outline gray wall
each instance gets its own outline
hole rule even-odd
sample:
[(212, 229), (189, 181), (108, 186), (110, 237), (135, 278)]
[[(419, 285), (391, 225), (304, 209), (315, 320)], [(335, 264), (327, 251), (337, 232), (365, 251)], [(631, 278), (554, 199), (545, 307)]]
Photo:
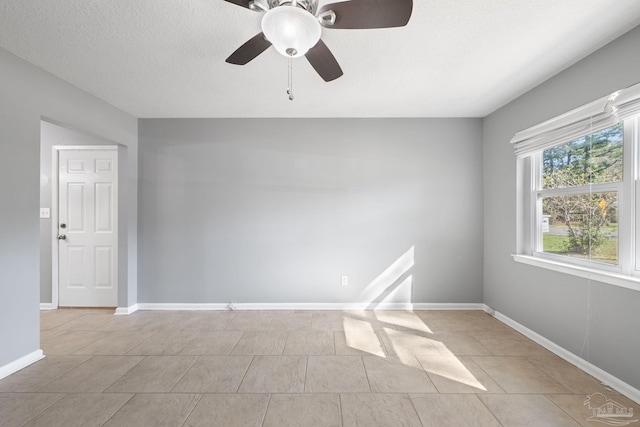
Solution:
[[(76, 127), (129, 146), (131, 152), (137, 152), (137, 119), (29, 64), (0, 48), (0, 142), (2, 149), (0, 160), (0, 237), (0, 325), (0, 367), (36, 350), (39, 346), (39, 250), (40, 246), (39, 235), (40, 125), (42, 116)], [(129, 194), (133, 211), (131, 221), (134, 227), (130, 237), (135, 244), (135, 201), (136, 193), (134, 185)], [(137, 252), (130, 247), (130, 254)]]
[[(221, 303), (228, 302), (281, 303), (411, 302), (454, 303), (482, 303), (482, 121), (478, 119), (143, 119), (139, 121), (140, 188), (139, 213), (139, 303)], [(340, 275), (349, 275), (350, 286), (341, 287)]]
[[(637, 51), (640, 44), (640, 26), (628, 33), (484, 119), (484, 192), (485, 196), (484, 257), (484, 293), (485, 303), (515, 320), (635, 387), (640, 389), (640, 340), (637, 335), (640, 328), (640, 292), (620, 288), (538, 268), (515, 263), (509, 255), (516, 252), (516, 161), (510, 141), (516, 132), (640, 81), (640, 56)], [(592, 305), (588, 311), (589, 296)]]

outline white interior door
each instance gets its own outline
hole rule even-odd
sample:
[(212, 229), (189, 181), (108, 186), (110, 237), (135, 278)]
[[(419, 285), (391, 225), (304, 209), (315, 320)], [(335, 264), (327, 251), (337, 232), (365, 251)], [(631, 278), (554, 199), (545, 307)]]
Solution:
[(117, 307), (117, 235), (117, 150), (93, 149), (59, 150), (58, 203), (58, 260), (59, 306), (76, 307)]

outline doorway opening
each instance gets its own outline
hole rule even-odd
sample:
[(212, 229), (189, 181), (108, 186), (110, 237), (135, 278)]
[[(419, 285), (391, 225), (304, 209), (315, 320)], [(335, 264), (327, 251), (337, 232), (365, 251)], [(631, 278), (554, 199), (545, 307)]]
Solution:
[(46, 310), (61, 307), (118, 307), (121, 299), (127, 295), (127, 254), (126, 193), (122, 187), (126, 180), (126, 147), (108, 140), (43, 120), (41, 122), (40, 190), (40, 308)]

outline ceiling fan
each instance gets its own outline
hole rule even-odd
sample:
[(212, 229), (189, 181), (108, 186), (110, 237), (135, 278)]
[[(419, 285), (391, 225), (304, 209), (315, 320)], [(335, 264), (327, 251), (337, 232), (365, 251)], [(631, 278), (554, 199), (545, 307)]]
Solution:
[(327, 82), (334, 80), (343, 75), (342, 69), (329, 49), (321, 39), (321, 28), (350, 29), (367, 29), (401, 27), (407, 24), (412, 14), (413, 0), (352, 0), (324, 5), (318, 10), (318, 0), (224, 0), (254, 11), (264, 13), (261, 24), (263, 31), (250, 39), (227, 58), (226, 62), (238, 65), (245, 65), (273, 45), (279, 53), (289, 58), (305, 56), (317, 73)]

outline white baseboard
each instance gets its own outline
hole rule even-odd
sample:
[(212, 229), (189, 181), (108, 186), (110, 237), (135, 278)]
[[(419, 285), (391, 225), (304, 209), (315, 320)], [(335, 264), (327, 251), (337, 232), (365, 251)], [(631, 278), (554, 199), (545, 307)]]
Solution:
[(640, 391), (632, 386), (569, 351), (514, 320), (498, 312), (494, 312), (494, 316), (500, 321), (514, 329), (540, 345), (604, 383), (635, 402), (640, 404)]
[[(228, 310), (333, 310), (337, 311), (342, 310), (364, 310), (368, 309), (383, 310), (484, 310), (486, 306), (480, 303), (441, 304), (435, 303), (386, 303), (375, 305), (373, 308), (371, 304), (363, 303), (192, 303), (140, 303), (134, 306), (138, 310), (209, 310), (213, 311)], [(129, 313), (124, 313), (125, 309), (118, 308), (115, 314), (131, 314)]]
[(138, 310), (155, 310), (178, 311), (212, 311), (229, 310), (229, 304), (223, 303), (139, 303), (136, 305)]
[(53, 310), (55, 309), (52, 303), (40, 303), (40, 310)]
[(39, 349), (18, 359), (3, 366), (0, 366), (0, 380), (40, 360), (45, 357), (42, 350)]
[(139, 308), (138, 304), (134, 304), (134, 305), (127, 307), (117, 307), (114, 313), (114, 315), (129, 315), (137, 311)]
[(417, 303), (413, 304), (413, 310), (418, 310), (435, 311), (440, 310), (463, 311), (475, 311), (479, 310), (484, 311), (486, 307), (485, 304), (479, 303)]

